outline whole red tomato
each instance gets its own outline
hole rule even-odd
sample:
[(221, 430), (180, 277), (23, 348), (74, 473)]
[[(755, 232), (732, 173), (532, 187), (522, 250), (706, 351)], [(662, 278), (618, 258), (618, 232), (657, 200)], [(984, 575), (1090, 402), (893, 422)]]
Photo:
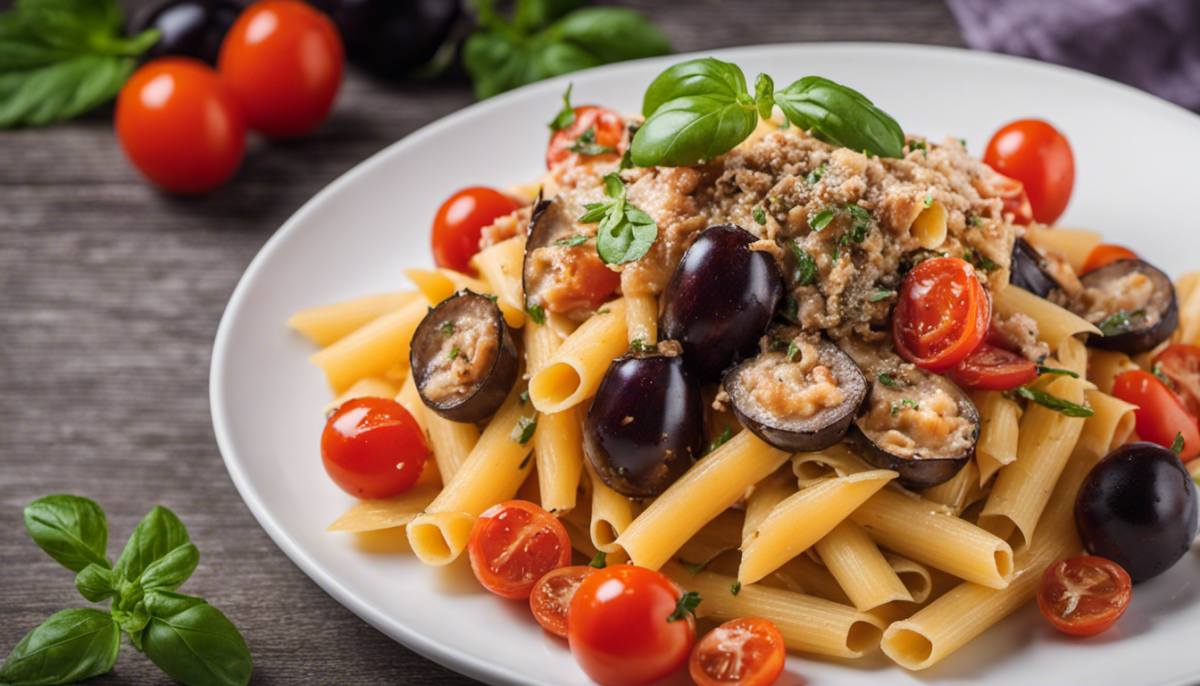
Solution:
[(1073, 188), (1075, 173), (1073, 153), (1067, 140), (1055, 127), (1041, 120), (1028, 119), (1010, 123), (999, 130), (990, 141), (985, 152), (984, 161), (998, 172), (1023, 184), (1031, 205), (1033, 218), (1042, 223), (1051, 224), (1061, 216), (1069, 201)]

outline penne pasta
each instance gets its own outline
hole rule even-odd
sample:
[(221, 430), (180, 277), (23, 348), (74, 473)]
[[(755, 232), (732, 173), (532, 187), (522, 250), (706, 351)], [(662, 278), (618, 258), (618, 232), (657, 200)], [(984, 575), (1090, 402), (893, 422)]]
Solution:
[(296, 313), (287, 321), (287, 325), (308, 338), (320, 347), (326, 347), (381, 316), (399, 309), (421, 296), (417, 293), (409, 291), (357, 298), (329, 305), (302, 310)]
[(1128, 355), (1119, 352), (1094, 349), (1089, 349), (1088, 373), (1087, 377), (1102, 393), (1111, 393), (1115, 377), (1121, 373), (1139, 368)]
[(910, 228), (911, 233), (921, 247), (928, 250), (935, 250), (945, 243), (947, 236), (947, 212), (944, 205), (937, 201), (932, 201), (928, 206), (921, 210), (913, 222)]
[(867, 471), (871, 469), (862, 459), (850, 452), (844, 444), (838, 444), (819, 452), (796, 454), (792, 459), (792, 468), (800, 487), (807, 487), (827, 478), (847, 476), (851, 474)]
[(866, 611), (894, 601), (910, 601), (914, 600), (903, 582), (873, 541), (860, 526), (848, 520), (844, 520), (816, 543), (815, 548), (825, 565), (851, 600), (857, 609)]
[(515, 328), (521, 327), (525, 320), (525, 306), (522, 279), (524, 259), (524, 236), (517, 236), (498, 243), (479, 252), (471, 260), (471, 265), (477, 269), (483, 279), (489, 286), (489, 292), (497, 296), (497, 303), (504, 313), (509, 325)]
[[(409, 372), (394, 399), (399, 403), (410, 413), (421, 428), (427, 439), (429, 435), (426, 416), (427, 411), (420, 397), (415, 385), (415, 378)], [(432, 451), (434, 446), (430, 445)]]
[(629, 295), (625, 296), (626, 308), (626, 324), (628, 340), (632, 344), (635, 340), (639, 340), (644, 344), (652, 345), (658, 343), (657, 334), (658, 303), (655, 296), (651, 294), (643, 295)]
[(1013, 462), (1017, 456), (1018, 436), (1021, 407), (1014, 401), (995, 391), (973, 392), (971, 396), (980, 414), (981, 422), (981, 431), (976, 448), (976, 461), (980, 485), (987, 483), (1001, 467)]
[(945, 505), (952, 512), (958, 516), (968, 506), (977, 500), (982, 491), (979, 470), (976, 461), (972, 460), (967, 463), (956, 475), (946, 482), (923, 490), (920, 495), (927, 500)]
[(417, 326), (427, 313), (429, 304), (425, 297), (418, 297), (399, 309), (380, 316), (329, 346), (311, 356), (310, 361), (323, 370), (330, 386), (337, 393), (343, 392), (361, 378), (376, 376), (381, 376), (394, 365), (407, 365), (410, 343)]
[(745, 584), (755, 583), (790, 559), (803, 552), (831, 531), (853, 511), (898, 475), (891, 470), (874, 470), (826, 480), (805, 489), (779, 503), (743, 544), (738, 580)]
[(584, 459), (583, 464), (587, 471), (591, 488), (591, 517), (588, 529), (594, 545), (597, 549), (607, 552), (617, 552), (622, 549), (618, 544), (618, 537), (627, 529), (634, 519), (634, 506), (632, 501), (604, 484), (596, 474), (589, 460)]
[(795, 478), (787, 464), (757, 484), (746, 501), (744, 523), (739, 543), (748, 541), (779, 504), (798, 491)]
[(770, 446), (749, 431), (744, 430), (698, 462), (642, 512), (618, 538), (617, 544), (625, 550), (634, 564), (657, 569), (674, 556), (684, 542), (742, 497), (749, 488), (783, 465), (788, 458), (788, 454)]
[(348, 400), (367, 397), (384, 398), (394, 398), (398, 392), (396, 386), (386, 379), (378, 377), (367, 377), (359, 380), (329, 403), (322, 408), (322, 414), (327, 416)]
[(434, 458), (443, 477), (447, 481), (455, 476), (477, 444), (480, 438), (480, 430), (473, 424), (452, 422), (431, 411), (424, 413), (426, 425)]
[[(436, 470), (427, 465), (420, 481), (404, 492), (391, 498), (376, 500), (361, 500), (326, 529), (331, 532), (349, 532), (372, 531), (404, 526), (410, 523), (430, 506), (442, 489)], [(426, 473), (431, 475), (427, 480)]]
[(591, 317), (563, 342), (556, 352), (538, 369), (534, 371), (530, 380), (529, 393), (534, 406), (541, 412), (560, 412), (580, 403), (594, 395), (611, 361), (628, 350), (624, 300), (616, 300), (607, 305), (608, 312)]
[(1032, 226), (1027, 228), (1025, 239), (1041, 252), (1055, 251), (1065, 257), (1076, 274), (1082, 273), (1082, 268), (1087, 257), (1094, 248), (1103, 242), (1102, 236), (1097, 232), (1085, 230), (1057, 227), (1036, 227)]
[(724, 511), (688, 540), (679, 550), (677, 554), (679, 559), (694, 564), (707, 564), (724, 553), (738, 550), (742, 537), (744, 522), (744, 511), (730, 508)]
[(1099, 329), (1082, 318), (1063, 308), (1018, 287), (1011, 285), (993, 294), (993, 311), (1006, 318), (1018, 314), (1023, 314), (1033, 319), (1038, 325), (1039, 337), (1050, 346), (1051, 350), (1058, 350), (1064, 338), (1083, 333), (1100, 333)]

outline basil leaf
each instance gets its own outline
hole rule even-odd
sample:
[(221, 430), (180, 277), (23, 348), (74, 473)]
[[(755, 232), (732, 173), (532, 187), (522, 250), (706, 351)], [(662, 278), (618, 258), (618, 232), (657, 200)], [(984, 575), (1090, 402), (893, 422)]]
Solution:
[(90, 602), (100, 602), (107, 598), (118, 596), (118, 577), (112, 569), (95, 564), (90, 564), (76, 575), (75, 585), (80, 594)]
[(118, 656), (121, 632), (110, 615), (95, 608), (64, 610), (53, 615), (23, 638), (12, 651), (0, 669), (0, 681), (10, 686), (45, 686), (70, 683), (106, 673), (111, 670)]
[(0, 12), (0, 73), (30, 69), (47, 65), (71, 57), (74, 53), (68, 50), (50, 45), (39, 39), (27, 25), (17, 12)]
[(172, 591), (178, 588), (190, 577), (197, 567), (200, 555), (197, 547), (190, 542), (173, 550), (147, 567), (141, 577), (139, 582), (146, 591), (158, 589)]
[(562, 16), (586, 4), (586, 0), (518, 0), (516, 6), (513, 18), (513, 24), (516, 29), (524, 32), (535, 31), (543, 28)]
[(1015, 391), (1019, 397), (1032, 401), (1047, 408), (1058, 412), (1068, 417), (1079, 418), (1093, 417), (1094, 411), (1089, 408), (1055, 396), (1044, 391), (1019, 386)]
[(569, 42), (554, 42), (546, 40), (535, 40), (531, 42), (534, 70), (537, 80), (548, 78), (598, 66), (603, 63), (592, 54), (584, 48)]
[(201, 599), (171, 592), (152, 591), (146, 594), (146, 606), (151, 618), (142, 635), (143, 649), (152, 662), (171, 677), (190, 686), (246, 686), (253, 671), (251, 657), (244, 640), (234, 625), (218, 610)]
[(801, 248), (797, 242), (793, 240), (791, 243), (792, 250), (797, 263), (794, 278), (796, 285), (803, 286), (810, 286), (815, 283), (817, 275), (817, 266), (813, 257), (809, 252)]
[(857, 151), (865, 151), (882, 157), (899, 158), (903, 156), (905, 136), (898, 123), (859, 92), (821, 77), (807, 76), (775, 94), (775, 101), (792, 123), (812, 132), (820, 140)]
[(758, 116), (754, 107), (717, 95), (690, 95), (677, 98), (661, 105), (637, 132), (632, 142), (632, 160), (638, 167), (665, 166), (687, 166), (709, 160), (729, 151), (748, 137), (757, 126)]
[(71, 49), (107, 51), (110, 39), (120, 34), (123, 23), (122, 11), (116, 0), (17, 0), (15, 7), (23, 21), (44, 41), (54, 46)]
[[(167, 585), (185, 569), (191, 553), (185, 552), (176, 552), (191, 546), (186, 527), (174, 513), (162, 506), (157, 506), (146, 515), (132, 534), (115, 566), (115, 571), (129, 581), (142, 583), (147, 572), (154, 568), (154, 580)], [(187, 578), (195, 567), (194, 561), (183, 577)], [(170, 560), (161, 567), (155, 564), (164, 560)]]
[(736, 65), (709, 57), (686, 61), (673, 65), (656, 77), (647, 90), (643, 100), (642, 116), (649, 118), (665, 103), (677, 98), (695, 95), (706, 95), (735, 102), (740, 95), (748, 94), (743, 71)]
[(759, 115), (762, 119), (767, 119), (771, 117), (775, 103), (773, 95), (774, 87), (774, 83), (772, 78), (763, 72), (757, 76), (755, 87), (755, 99)]
[(32, 502), (24, 510), (25, 527), (35, 543), (60, 564), (74, 572), (79, 573), (92, 563), (105, 568), (112, 567), (106, 557), (108, 531), (105, 513), (98, 504), (89, 499), (72, 495), (51, 495)]
[(570, 99), (573, 83), (569, 83), (567, 88), (562, 97), (563, 101), (563, 107), (549, 124), (549, 128), (553, 131), (559, 131), (573, 124), (576, 118), (573, 107), (571, 106)]
[(671, 53), (671, 46), (664, 34), (639, 12), (627, 8), (611, 7), (586, 7), (571, 12), (547, 29), (543, 38), (571, 44), (585, 51), (601, 64), (651, 57)]
[(21, 124), (40, 125), (71, 118), (105, 103), (116, 95), (136, 66), (134, 58), (89, 54), (80, 54), (74, 57), (38, 68), (0, 74), (0, 128), (7, 128)]
[(584, 206), (588, 211), (576, 220), (579, 224), (595, 223), (600, 221), (605, 218), (612, 207), (615, 203), (591, 203)]
[(625, 198), (625, 189), (624, 184), (621, 180), (619, 174), (615, 172), (610, 172), (603, 177), (605, 194), (612, 199), (617, 200)]
[[(137, 602), (131, 610), (124, 610), (114, 607), (111, 612), (113, 618), (121, 629), (132, 636), (140, 636), (148, 624), (151, 618), (147, 610), (144, 602)], [(139, 646), (139, 650), (143, 649)]]
[(463, 66), (472, 79), (474, 94), (479, 99), (484, 99), (542, 78), (535, 66), (532, 54), (525, 46), (517, 44), (509, 35), (495, 31), (485, 31), (471, 34), (464, 43), (462, 51)]

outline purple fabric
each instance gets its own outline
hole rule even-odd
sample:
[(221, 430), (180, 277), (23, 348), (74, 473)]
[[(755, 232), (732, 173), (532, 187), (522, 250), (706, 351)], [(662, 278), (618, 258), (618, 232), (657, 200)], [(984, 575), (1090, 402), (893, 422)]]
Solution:
[(1024, 56), (1090, 71), (1146, 90), (1193, 110), (1200, 111), (1200, 0), (947, 0), (971, 48)]

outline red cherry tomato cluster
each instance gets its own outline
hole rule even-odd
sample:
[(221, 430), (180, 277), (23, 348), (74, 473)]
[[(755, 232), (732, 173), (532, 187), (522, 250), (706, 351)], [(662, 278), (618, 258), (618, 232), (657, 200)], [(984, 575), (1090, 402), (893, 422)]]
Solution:
[(166, 58), (152, 60), (138, 70), (121, 90), (116, 107), (115, 130), (128, 159), (152, 182), (170, 192), (182, 194), (205, 193), (221, 185), (237, 171), (244, 153), (247, 127), (277, 139), (299, 137), (310, 133), (327, 117), (342, 81), (343, 47), (336, 29), (327, 16), (299, 0), (262, 0), (244, 9), (223, 40), (216, 71), (196, 59)]

